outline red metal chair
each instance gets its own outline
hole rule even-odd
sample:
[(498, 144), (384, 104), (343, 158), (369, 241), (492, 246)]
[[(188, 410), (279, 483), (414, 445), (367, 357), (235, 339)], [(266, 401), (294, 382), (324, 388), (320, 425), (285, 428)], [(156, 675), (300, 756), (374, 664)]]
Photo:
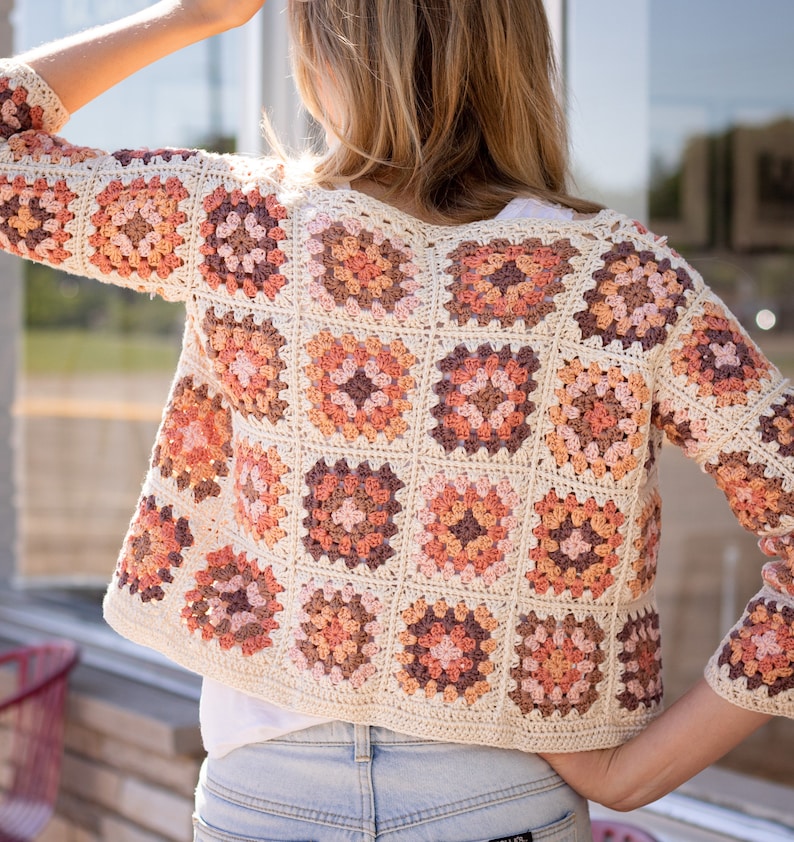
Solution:
[(78, 660), (78, 648), (69, 641), (52, 641), (44, 644), (19, 648), (0, 655), (0, 674), (12, 677), (1, 686), (13, 683), (13, 689), (0, 697), (0, 735), (5, 751), (0, 763), (5, 770), (0, 791), (0, 842), (27, 842), (35, 838), (48, 822), (53, 814), (58, 789), (62, 752), (68, 674)]
[(591, 823), (592, 829), (592, 836), (593, 842), (659, 842), (656, 838), (645, 832), (633, 826), (627, 824), (605, 820), (596, 820)]

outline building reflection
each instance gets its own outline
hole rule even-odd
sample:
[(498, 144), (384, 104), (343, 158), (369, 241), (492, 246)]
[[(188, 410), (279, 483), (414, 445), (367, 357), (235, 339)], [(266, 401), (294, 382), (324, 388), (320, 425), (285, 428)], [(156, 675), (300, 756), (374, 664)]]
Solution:
[(693, 136), (688, 140), (678, 161), (672, 167), (657, 160), (653, 167), (649, 195), (650, 226), (656, 231), (665, 232), (673, 245), (695, 264), (748, 330), (794, 331), (794, 298), (791, 294), (794, 266), (794, 119), (789, 118), (758, 126), (739, 125), (718, 134)]

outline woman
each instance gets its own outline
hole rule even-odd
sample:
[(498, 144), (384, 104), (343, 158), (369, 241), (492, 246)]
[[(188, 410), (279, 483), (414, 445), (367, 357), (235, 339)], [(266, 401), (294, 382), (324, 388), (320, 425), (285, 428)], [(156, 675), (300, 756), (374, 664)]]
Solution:
[[(113, 153), (75, 147), (54, 136), (72, 112), (151, 61), (250, 19), (260, 0), (168, 0), (121, 21), (27, 53), (0, 68), (3, 145), (0, 155), (0, 245), (16, 254), (186, 303), (185, 342), (144, 487), (104, 603), (113, 627), (203, 675), (202, 732), (208, 753), (197, 791), (196, 840), (567, 840), (588, 838), (587, 798), (628, 810), (661, 796), (714, 760), (774, 715), (792, 715), (794, 598), (789, 533), (794, 523), (794, 464), (786, 446), (793, 404), (784, 382), (682, 258), (637, 223), (566, 194), (565, 130), (558, 103), (548, 29), (540, 0), (290, 0), (288, 10), (300, 94), (329, 137), (329, 152), (313, 161), (258, 161), (173, 149)], [(661, 715), (659, 625), (653, 595), (659, 505), (655, 456), (663, 432), (713, 475), (743, 524), (757, 532), (768, 555), (763, 588), (707, 665), (705, 679)]]

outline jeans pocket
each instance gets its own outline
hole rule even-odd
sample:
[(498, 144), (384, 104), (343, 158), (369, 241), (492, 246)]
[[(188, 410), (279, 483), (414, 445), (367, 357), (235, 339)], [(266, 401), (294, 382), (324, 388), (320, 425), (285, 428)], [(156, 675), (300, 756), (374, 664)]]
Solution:
[(532, 842), (577, 842), (576, 819), (574, 813), (568, 813), (559, 820), (540, 828), (532, 830)]
[[(283, 834), (277, 837), (271, 836), (259, 836), (255, 837), (243, 836), (226, 832), (212, 827), (195, 815), (193, 817), (193, 842), (284, 842)], [(293, 840), (293, 842), (316, 842), (316, 840), (306, 839), (304, 840)]]

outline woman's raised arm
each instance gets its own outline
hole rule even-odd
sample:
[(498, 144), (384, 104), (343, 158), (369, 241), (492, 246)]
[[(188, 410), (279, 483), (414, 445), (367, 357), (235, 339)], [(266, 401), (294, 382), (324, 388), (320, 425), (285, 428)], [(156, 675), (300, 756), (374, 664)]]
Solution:
[(261, 8), (264, 0), (161, 0), (148, 8), (115, 22), (94, 28), (34, 49), (19, 56), (19, 60), (29, 64), (53, 89), (67, 110), (72, 113), (118, 83), (144, 67), (188, 45), (245, 23)]

